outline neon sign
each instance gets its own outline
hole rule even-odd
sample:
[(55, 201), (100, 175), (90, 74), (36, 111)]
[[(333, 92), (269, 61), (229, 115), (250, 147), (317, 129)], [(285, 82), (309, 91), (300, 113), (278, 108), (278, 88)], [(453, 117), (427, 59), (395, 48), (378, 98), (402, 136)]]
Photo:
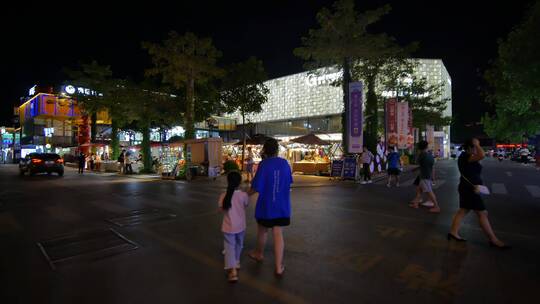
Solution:
[(72, 85), (65, 85), (62, 91), (67, 94), (70, 95), (79, 94), (77, 95), (96, 96), (103, 96), (103, 94), (91, 89), (82, 87), (76, 87)]

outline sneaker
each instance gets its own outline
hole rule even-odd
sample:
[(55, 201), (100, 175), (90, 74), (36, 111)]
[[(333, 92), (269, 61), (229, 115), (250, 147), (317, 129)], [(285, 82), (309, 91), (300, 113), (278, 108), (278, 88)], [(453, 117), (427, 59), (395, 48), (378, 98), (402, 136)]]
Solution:
[(388, 183), (386, 186), (389, 188), (392, 186)]
[(434, 203), (430, 201), (425, 201), (427, 202), (421, 203), (422, 206), (427, 207), (433, 207), (434, 205)]
[(372, 180), (369, 180), (367, 183), (371, 184), (372, 182)]
[(362, 184), (364, 184), (362, 185), (366, 184), (366, 181), (362, 181), (362, 182), (359, 183)]

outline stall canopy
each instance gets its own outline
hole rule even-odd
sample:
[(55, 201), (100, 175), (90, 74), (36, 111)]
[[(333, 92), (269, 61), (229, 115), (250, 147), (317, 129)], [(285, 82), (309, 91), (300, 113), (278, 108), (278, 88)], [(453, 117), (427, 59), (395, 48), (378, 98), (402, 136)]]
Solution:
[(320, 145), (320, 146), (324, 145), (328, 145), (332, 144), (328, 142), (321, 139), (313, 133), (309, 133), (309, 134), (295, 138), (290, 140), (291, 142), (309, 145)]
[[(256, 134), (252, 136), (247, 136), (246, 140), (246, 144), (249, 145), (263, 145), (266, 141), (266, 140), (272, 138), (262, 134)], [(243, 145), (243, 140), (238, 141), (240, 142), (235, 143), (235, 145)]]

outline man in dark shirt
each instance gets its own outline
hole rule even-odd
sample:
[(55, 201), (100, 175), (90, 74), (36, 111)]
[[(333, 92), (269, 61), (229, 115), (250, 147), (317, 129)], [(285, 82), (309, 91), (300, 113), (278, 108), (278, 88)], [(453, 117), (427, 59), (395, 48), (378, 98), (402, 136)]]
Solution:
[(418, 208), (418, 206), (422, 201), (422, 194), (427, 193), (429, 200), (433, 203), (433, 207), (429, 208), (429, 212), (434, 213), (440, 213), (440, 208), (437, 199), (433, 191), (432, 186), (433, 185), (432, 178), (434, 159), (427, 151), (428, 144), (425, 140), (418, 143), (419, 154), (418, 158), (418, 162), (420, 173), (417, 179), (418, 180), (417, 189), (417, 194), (415, 198), (411, 203), (410, 206), (414, 208)]
[(81, 151), (78, 157), (78, 172), (79, 174), (83, 174), (86, 161), (86, 155), (82, 152)]

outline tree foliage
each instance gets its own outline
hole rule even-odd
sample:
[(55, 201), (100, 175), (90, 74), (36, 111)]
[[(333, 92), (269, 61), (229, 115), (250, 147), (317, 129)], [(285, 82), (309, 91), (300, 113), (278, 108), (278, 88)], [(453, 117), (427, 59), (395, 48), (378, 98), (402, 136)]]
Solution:
[(267, 77), (262, 61), (254, 57), (250, 57), (249, 59), (243, 62), (232, 65), (228, 70), (228, 74), (223, 83), (222, 100), (224, 110), (229, 113), (239, 112), (242, 118), (243, 130), (243, 142), (242, 159), (244, 159), (244, 154), (246, 138), (245, 125), (245, 116), (254, 113), (260, 113), (262, 110), (262, 105), (267, 102), (269, 90), (264, 83)]
[(223, 70), (216, 66), (217, 61), (221, 56), (221, 52), (215, 48), (210, 38), (199, 38), (194, 34), (189, 32), (181, 36), (177, 33), (172, 31), (167, 39), (160, 43), (143, 42), (143, 47), (147, 50), (151, 57), (154, 66), (146, 71), (148, 76), (161, 75), (163, 83), (170, 84), (176, 89), (185, 89), (185, 104), (184, 123), (186, 130), (186, 138), (194, 138), (195, 133), (194, 128), (196, 110), (200, 104), (200, 100), (197, 96), (196, 87), (209, 84), (214, 79), (223, 76)]
[(259, 60), (254, 57), (250, 57), (249, 59), (243, 62), (232, 65), (228, 70), (227, 76), (223, 82), (223, 89), (221, 96), (224, 110), (228, 113), (232, 113), (239, 111), (242, 117), (248, 114), (255, 113), (260, 113), (262, 110), (262, 105), (267, 102), (267, 96), (269, 91), (264, 82), (267, 78), (262, 61)]
[(485, 74), (485, 78), (489, 86), (487, 93), (487, 99), (493, 106), (495, 110), (492, 116), (486, 115), (483, 120), (486, 133), (497, 140), (508, 141), (514, 140), (540, 132), (540, 51), (540, 1), (537, 2), (532, 6), (523, 22), (516, 27), (505, 39), (499, 41), (498, 56), (490, 68)]
[(152, 172), (152, 164), (150, 140), (151, 128), (166, 128), (178, 121), (178, 116), (175, 114), (179, 112), (179, 104), (175, 95), (170, 94), (165, 87), (157, 86), (151, 79), (147, 79), (140, 83), (126, 83), (122, 91), (126, 94), (126, 99), (129, 100), (129, 116), (131, 125), (143, 134), (143, 140), (141, 144), (141, 149), (144, 167), (143, 172)]
[(108, 101), (105, 97), (108, 91), (111, 89), (110, 84), (112, 73), (110, 66), (99, 65), (95, 60), (90, 63), (81, 63), (77, 69), (65, 69), (64, 71), (67, 75), (71, 83), (77, 86), (88, 88), (98, 93), (94, 95), (79, 94), (77, 90), (75, 97), (85, 114), (91, 116), (91, 141), (95, 142), (97, 131), (96, 120), (97, 122), (97, 113), (103, 110), (107, 110), (109, 105)]
[(442, 97), (444, 88), (444, 84), (429, 84), (425, 78), (420, 77), (414, 76), (408, 76), (395, 83), (393, 87), (398, 95), (398, 100), (408, 102), (413, 114), (413, 126), (422, 130), (425, 129), (425, 125), (446, 126), (451, 124), (451, 118), (444, 115), (449, 99)]
[[(339, 0), (333, 4), (332, 10), (324, 7), (316, 16), (319, 28), (309, 30), (308, 36), (302, 38), (302, 46), (294, 50), (294, 54), (305, 60), (307, 69), (336, 67), (343, 71), (342, 78), (335, 84), (341, 84), (343, 92), (344, 112), (348, 113), (348, 86), (353, 78), (351, 74), (351, 65), (360, 60), (375, 60), (381, 56), (390, 39), (386, 34), (373, 34), (368, 31), (368, 27), (390, 12), (390, 6), (386, 5), (379, 8), (361, 13), (356, 12), (353, 0)], [(342, 119), (343, 140), (344, 146), (348, 147), (346, 133), (345, 119)], [(369, 133), (367, 137), (373, 137)]]

